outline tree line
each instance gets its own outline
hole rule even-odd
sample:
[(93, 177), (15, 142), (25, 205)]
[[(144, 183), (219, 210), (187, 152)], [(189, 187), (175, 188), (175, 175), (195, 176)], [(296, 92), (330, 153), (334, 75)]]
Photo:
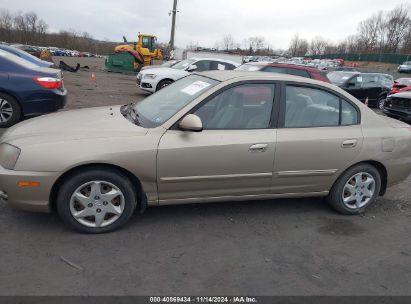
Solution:
[(381, 11), (373, 15), (359, 23), (356, 33), (335, 44), (324, 38), (319, 36), (314, 38), (310, 42), (296, 34), (291, 40), (288, 51), (293, 56), (303, 56), (307, 54), (315, 55), (319, 55), (335, 53), (361, 53), (366, 54), (375, 53), (379, 54), (384, 53), (401, 53), (406, 54), (411, 52), (411, 17), (410, 6), (401, 5), (389, 11)]
[(14, 14), (4, 9), (0, 9), (0, 41), (18, 44), (25, 44), (37, 46), (50, 46), (86, 52), (101, 54), (108, 54), (114, 52), (115, 42), (95, 40), (88, 32), (78, 32), (72, 29), (68, 30), (62, 30), (57, 33), (51, 33), (48, 31), (49, 27), (45, 21), (39, 18), (35, 12), (19, 12)]

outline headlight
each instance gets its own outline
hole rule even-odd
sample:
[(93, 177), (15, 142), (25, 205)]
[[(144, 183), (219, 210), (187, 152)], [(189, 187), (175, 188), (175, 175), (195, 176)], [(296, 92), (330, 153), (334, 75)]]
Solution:
[(2, 143), (1, 145), (0, 143), (0, 165), (5, 168), (11, 170), (13, 170), (17, 161), (21, 151), (20, 149), (16, 147), (6, 143)]
[(157, 75), (155, 74), (146, 74), (142, 77), (146, 79), (152, 79), (156, 78)]

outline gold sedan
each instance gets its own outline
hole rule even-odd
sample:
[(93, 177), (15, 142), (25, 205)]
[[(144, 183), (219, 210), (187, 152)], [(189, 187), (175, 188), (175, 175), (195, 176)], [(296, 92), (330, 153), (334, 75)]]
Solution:
[(256, 72), (226, 71), (215, 71), (201, 74), (193, 74), (148, 97), (140, 103), (121, 106), (93, 108), (55, 113), (23, 122), (9, 129), (0, 140), (0, 196), (15, 208), (44, 212), (56, 210), (67, 225), (80, 232), (97, 233), (111, 231), (123, 225), (129, 220), (136, 208), (142, 210), (149, 206), (190, 203), (269, 199), (281, 197), (326, 197), (330, 205), (338, 212), (349, 215), (362, 213), (386, 188), (407, 178), (411, 171), (411, 126), (376, 114), (352, 96), (335, 86), (305, 78)]

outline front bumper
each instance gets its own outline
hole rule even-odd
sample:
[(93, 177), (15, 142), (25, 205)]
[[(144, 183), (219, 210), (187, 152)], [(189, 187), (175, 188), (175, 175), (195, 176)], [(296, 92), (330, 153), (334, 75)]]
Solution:
[(407, 111), (408, 110), (393, 109), (386, 107), (383, 108), (383, 113), (388, 116), (394, 118), (403, 120), (409, 123), (410, 121), (411, 123), (411, 112)]
[[(0, 166), (0, 198), (7, 202), (7, 204), (14, 208), (28, 211), (39, 212), (50, 212), (50, 206), (49, 201), (51, 190), (59, 175), (59, 172), (42, 172), (20, 171), (8, 170)], [(17, 185), (22, 181), (35, 181), (40, 183), (40, 186), (36, 187), (21, 187)]]
[(152, 81), (151, 79), (141, 79), (137, 78), (137, 86), (141, 89), (145, 91), (153, 93), (156, 91), (157, 83), (156, 81)]

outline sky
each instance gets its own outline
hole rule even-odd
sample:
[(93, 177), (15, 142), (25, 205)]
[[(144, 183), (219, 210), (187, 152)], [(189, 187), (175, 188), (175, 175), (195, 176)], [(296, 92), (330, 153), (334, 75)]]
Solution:
[[(253, 36), (264, 36), (272, 49), (287, 49), (292, 36), (296, 33), (309, 40), (316, 36), (321, 36), (333, 42), (338, 42), (347, 36), (355, 33), (359, 22), (381, 10), (388, 11), (398, 5), (410, 3), (406, 0), (279, 0), (178, 0), (178, 8), (175, 43), (179, 47), (184, 47), (191, 42), (197, 43), (201, 46), (212, 47), (227, 34), (231, 34), (240, 45), (244, 39)], [(0, 8), (7, 9), (11, 12), (24, 11), (33, 11), (50, 26), (49, 31), (73, 29), (79, 32), (87, 32), (98, 40), (122, 41), (123, 34), (130, 41), (136, 41), (138, 32), (157, 35), (159, 42), (170, 42), (171, 18), (168, 13), (172, 10), (173, 0), (10, 0), (0, 0)]]

